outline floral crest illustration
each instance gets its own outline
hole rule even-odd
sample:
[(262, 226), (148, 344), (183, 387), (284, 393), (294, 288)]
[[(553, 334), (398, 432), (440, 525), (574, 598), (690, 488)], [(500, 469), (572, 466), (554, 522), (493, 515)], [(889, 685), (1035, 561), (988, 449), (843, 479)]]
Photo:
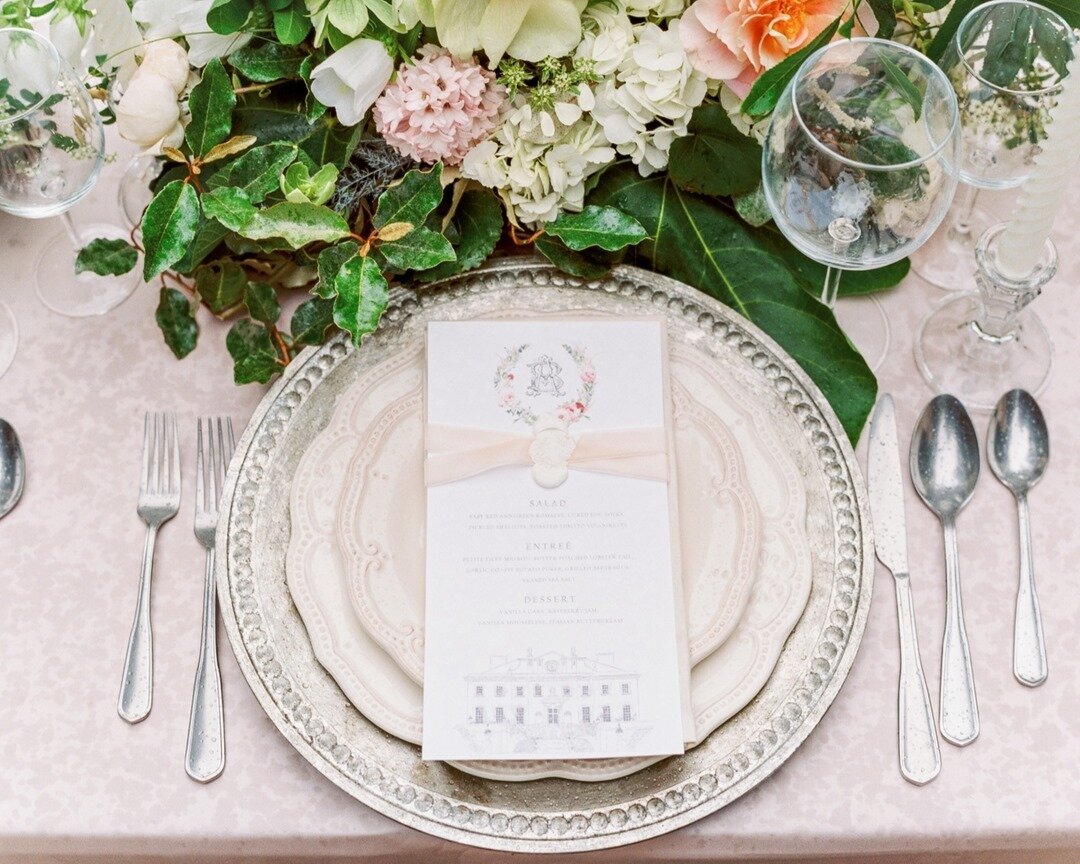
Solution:
[[(496, 369), (493, 382), (498, 403), (514, 420), (533, 426), (544, 415), (552, 415), (556, 421), (569, 425), (585, 417), (592, 401), (597, 377), (594, 364), (583, 349), (564, 343), (561, 348), (569, 363), (547, 352), (527, 357), (530, 345), (526, 343), (506, 348)], [(559, 400), (552, 410), (538, 411), (535, 405), (523, 399), (523, 395), (532, 399), (548, 399)], [(578, 383), (577, 389), (567, 398), (568, 382), (572, 382), (575, 377)], [(569, 364), (573, 365), (574, 372), (568, 373)]]

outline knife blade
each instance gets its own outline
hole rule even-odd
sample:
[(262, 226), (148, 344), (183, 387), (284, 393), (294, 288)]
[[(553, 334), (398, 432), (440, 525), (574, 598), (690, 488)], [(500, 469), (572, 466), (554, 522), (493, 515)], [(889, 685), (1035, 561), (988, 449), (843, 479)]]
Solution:
[(881, 397), (871, 422), (867, 469), (870, 505), (877, 557), (893, 573), (897, 607), (900, 656), (898, 692), (898, 749), (901, 775), (916, 786), (928, 783), (939, 773), (941, 764), (936, 725), (921, 662), (910, 582), (908, 571), (903, 477), (892, 396), (886, 394)]
[(904, 493), (901, 462), (893, 401), (891, 395), (885, 394), (879, 401), (871, 422), (868, 456), (868, 480), (870, 505), (873, 522), (876, 555), (894, 575), (908, 574)]

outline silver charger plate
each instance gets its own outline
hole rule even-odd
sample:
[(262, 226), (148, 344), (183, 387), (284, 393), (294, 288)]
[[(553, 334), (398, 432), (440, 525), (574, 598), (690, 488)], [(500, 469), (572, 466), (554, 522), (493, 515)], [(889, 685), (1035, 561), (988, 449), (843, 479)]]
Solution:
[[(403, 824), (452, 841), (505, 851), (570, 852), (619, 846), (661, 834), (698, 820), (736, 799), (774, 772), (810, 734), (837, 694), (853, 662), (869, 612), (873, 575), (873, 546), (863, 478), (839, 421), (811, 379), (762, 331), (725, 306), (682, 283), (634, 267), (618, 267), (604, 280), (586, 282), (531, 259), (507, 259), (429, 287), (393, 290), (381, 327), (357, 351), (342, 334), (299, 355), (264, 397), (238, 444), (221, 502), (217, 568), (222, 619), (240, 667), (259, 702), (286, 739), (324, 775), (361, 802)], [(749, 393), (767, 404), (769, 417), (790, 447), (807, 482), (808, 514), (814, 573), (810, 599), (767, 683), (751, 703), (685, 756), (669, 758), (620, 780), (592, 784), (554, 778), (515, 784), (468, 776), (444, 763), (421, 761), (418, 747), (388, 736), (357, 711), (315, 659), (308, 635), (286, 588), (285, 561), (289, 538), (289, 489), (300, 456), (329, 421), (336, 401), (370, 357), (393, 349), (405, 330), (431, 320), (495, 312), (530, 291), (544, 309), (617, 309), (628, 315), (666, 315), (670, 337), (729, 367)]]

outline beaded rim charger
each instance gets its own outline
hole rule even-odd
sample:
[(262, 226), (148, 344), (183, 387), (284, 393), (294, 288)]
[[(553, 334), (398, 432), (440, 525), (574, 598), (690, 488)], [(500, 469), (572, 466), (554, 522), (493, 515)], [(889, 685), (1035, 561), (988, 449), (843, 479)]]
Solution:
[[(688, 286), (637, 268), (620, 267), (602, 281), (583, 282), (530, 259), (510, 259), (419, 290), (395, 289), (380, 329), (356, 351), (342, 335), (299, 356), (261, 402), (238, 445), (223, 498), (218, 540), (218, 580), (223, 621), (241, 669), (265, 711), (290, 743), (322, 773), (361, 802), (406, 825), (454, 841), (507, 851), (568, 852), (617, 846), (658, 835), (690, 823), (730, 803), (773, 773), (808, 736), (833, 700), (851, 667), (868, 616), (873, 576), (873, 547), (863, 479), (839, 421), (810, 379), (770, 338), (731, 310)], [(728, 367), (785, 438), (806, 478), (814, 576), (810, 600), (763, 691), (744, 709), (685, 756), (669, 758), (621, 780), (590, 784), (556, 778), (512, 785), (470, 777), (443, 763), (421, 761), (418, 747), (387, 736), (355, 710), (317, 661), (285, 583), (285, 558), (289, 535), (288, 490), (299, 458), (329, 420), (337, 397), (369, 360), (395, 348), (405, 333), (431, 320), (446, 319), (520, 302), (524, 291), (543, 309), (617, 309), (626, 315), (666, 315), (671, 338)]]

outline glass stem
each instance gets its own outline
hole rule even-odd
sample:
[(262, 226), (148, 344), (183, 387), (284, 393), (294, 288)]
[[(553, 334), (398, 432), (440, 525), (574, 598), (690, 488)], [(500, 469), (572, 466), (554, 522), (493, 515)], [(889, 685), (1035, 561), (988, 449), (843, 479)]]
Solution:
[(834, 307), (838, 294), (839, 284), (842, 273), (841, 269), (833, 267), (828, 267), (825, 278), (820, 298), (820, 302), (830, 309)]
[(972, 227), (972, 219), (979, 191), (975, 186), (965, 183), (962, 187), (958, 204), (957, 215), (949, 228), (949, 239), (954, 243), (964, 246), (973, 246)]
[(71, 218), (69, 213), (65, 210), (59, 217), (77, 253), (82, 248), (83, 242), (75, 225)]

